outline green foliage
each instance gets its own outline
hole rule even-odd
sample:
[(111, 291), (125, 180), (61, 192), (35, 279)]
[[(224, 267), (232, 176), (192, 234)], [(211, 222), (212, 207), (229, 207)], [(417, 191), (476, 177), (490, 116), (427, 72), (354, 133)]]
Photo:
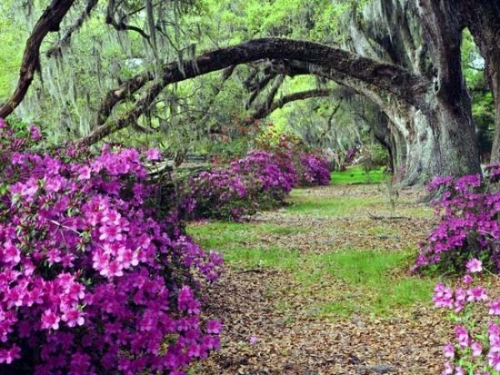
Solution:
[(332, 171), (332, 184), (353, 184), (380, 183), (384, 181), (388, 176), (384, 174), (384, 168), (380, 167), (376, 169), (366, 170), (360, 166), (356, 166), (354, 167), (350, 167), (343, 171)]
[(486, 80), (484, 61), (468, 30), (464, 30), (462, 44), (462, 67), (466, 81), (472, 96), (472, 112), (474, 121), (477, 128), (477, 134), (479, 143), (480, 153), (484, 162), (488, 162), (491, 149), (494, 129), (494, 98)]
[[(154, 69), (158, 55), (164, 61), (189, 58), (203, 50), (240, 42), (258, 36), (280, 36), (304, 38), (316, 28), (322, 27), (317, 20), (326, 8), (338, 15), (350, 7), (352, 2), (331, 3), (323, 0), (308, 2), (301, 0), (265, 2), (257, 1), (211, 1), (189, 3), (189, 7), (182, 5), (178, 14), (171, 5), (162, 5), (165, 19), (157, 25), (164, 30), (156, 35), (160, 44), (156, 53), (152, 52), (149, 44), (136, 32), (117, 32), (102, 23), (102, 17), (96, 15), (105, 13), (105, 5), (99, 4), (91, 16), (71, 38), (71, 43), (60, 50), (61, 56), (49, 59), (42, 55), (44, 85), (36, 79), (20, 114), (34, 116), (43, 112), (43, 126), (53, 143), (58, 144), (69, 138), (77, 138), (88, 133), (94, 120), (92, 111), (99, 107), (106, 92), (123, 81), (148, 69)], [(211, 141), (205, 136), (213, 131), (245, 118), (247, 114), (242, 105), (249, 93), (241, 89), (241, 81), (246, 79), (249, 69), (241, 66), (234, 75), (237, 79), (221, 83), (220, 74), (216, 73), (176, 85), (162, 94), (151, 111), (137, 121), (137, 125), (154, 133), (159, 132), (161, 136), (129, 130), (114, 134), (109, 140), (129, 146), (159, 146), (173, 153), (191, 151), (196, 148), (210, 153)], [(29, 3), (31, 11), (30, 19), (34, 22), (44, 8), (45, 2), (28, 2), (15, 8), (19, 10), (13, 17), (1, 18), (0, 26), (9, 25), (1, 35), (8, 35), (7, 41), (17, 39), (12, 44), (22, 53), (17, 31), (24, 20), (24, 6)], [(144, 4), (140, 1), (119, 2), (124, 11), (133, 14), (125, 20), (130, 25), (149, 31), (138, 11)], [(245, 153), (246, 140), (237, 141), (234, 152), (220, 144), (223, 153), (235, 155)], [(62, 31), (76, 19), (85, 4), (78, 4), (66, 20)], [(138, 96), (134, 95), (130, 100), (123, 101), (115, 115), (127, 110)], [(45, 52), (59, 36), (51, 34), (42, 47)], [(313, 78), (295, 79), (302, 82), (302, 87), (315, 87)], [(17, 68), (19, 61), (11, 58), (14, 54), (8, 52), (8, 57)], [(9, 10), (11, 5), (9, 0), (1, 5)], [(4, 78), (3, 71), (0, 75), (0, 89)], [(295, 82), (290, 88), (301, 89)], [(61, 107), (54, 111), (50, 111), (56, 104)]]
[(21, 62), (26, 33), (25, 34), (23, 28), (16, 28), (14, 33), (13, 28), (16, 26), (12, 18), (9, 2), (7, 1), (0, 4), (0, 34), (2, 37), (2, 52), (0, 55), (0, 104), (4, 102), (12, 94), (15, 82), (18, 75)]
[(15, 116), (10, 116), (8, 119), (9, 128), (14, 131), (16, 138), (29, 138), (30, 134), (30, 124), (24, 121), (18, 117), (14, 115)]
[[(43, 53), (41, 62), (44, 84), (36, 78), (19, 113), (23, 116), (43, 117), (42, 126), (52, 144), (59, 144), (68, 139), (78, 138), (89, 133), (95, 120), (94, 111), (99, 108), (105, 94), (125, 80), (147, 70), (153, 70), (160, 61), (184, 60), (203, 51), (261, 36), (274, 36), (313, 39), (320, 34), (328, 39), (329, 28), (336, 26), (334, 20), (354, 8), (354, 1), (328, 1), (280, 0), (271, 2), (232, 0), (216, 1), (210, 0), (202, 2), (174, 2), (181, 4), (178, 13), (173, 2), (156, 4), (155, 12), (162, 7), (163, 19), (156, 24), (162, 31), (156, 31), (158, 50), (153, 52), (150, 43), (137, 32), (116, 32), (111, 26), (103, 24), (101, 15), (106, 12), (105, 4), (98, 4), (92, 15), (72, 37), (70, 43), (62, 48), (50, 60)], [(250, 137), (241, 137), (233, 132), (228, 143), (213, 138), (223, 128), (234, 128), (246, 118), (250, 110), (243, 108), (249, 94), (242, 84), (255, 67), (238, 67), (228, 81), (222, 81), (218, 72), (171, 86), (161, 94), (153, 107), (132, 126), (109, 137), (108, 141), (135, 147), (158, 147), (172, 155), (190, 153), (221, 154), (225, 157), (241, 156), (252, 146)], [(297, 129), (311, 127), (307, 133), (322, 132), (322, 139), (330, 141), (336, 137), (323, 129), (332, 110), (327, 103), (314, 110), (303, 103), (294, 103), (271, 117), (276, 121), (276, 127), (287, 133), (297, 133)], [(47, 3), (30, 1), (17, 5), (15, 14), (1, 13), (0, 28), (9, 45), (15, 47), (20, 58), (23, 44), (18, 32), (20, 26), (28, 32)], [(118, 3), (123, 11), (132, 14), (125, 20), (131, 26), (141, 28), (147, 33), (151, 33), (144, 21), (144, 12), (137, 12), (145, 3), (133, 0)], [(303, 76), (285, 80), (276, 97), (290, 93), (319, 87), (315, 79)], [(50, 34), (41, 49), (46, 52), (83, 10), (84, 3), (77, 5), (65, 21), (60, 35)], [(138, 93), (120, 103), (113, 115), (118, 116), (124, 111), (132, 108), (132, 103), (140, 97)], [(259, 106), (270, 89), (265, 88), (254, 105)], [(4, 54), (18, 68), (19, 59), (12, 59), (13, 53)], [(30, 23), (24, 22), (27, 4), (30, 8)], [(10, 0), (1, 4), (6, 11), (13, 5)], [(0, 94), (3, 80), (9, 73), (0, 74)], [(302, 136), (304, 142), (313, 144), (312, 139)], [(352, 129), (350, 122), (344, 121), (347, 129)]]
[[(46, 53), (83, 11), (86, 2), (76, 2), (72, 10), (64, 20), (60, 34), (50, 33), (42, 45), (41, 62), (43, 82), (36, 77), (18, 113), (27, 118), (43, 118), (43, 126), (52, 142), (58, 144), (68, 139), (78, 138), (89, 133), (95, 118), (95, 112), (101, 104), (106, 93), (127, 79), (147, 70), (154, 70), (160, 62), (190, 57), (194, 51), (192, 40), (197, 39), (193, 24), (184, 24), (183, 37), (178, 33), (182, 17), (197, 19), (203, 12), (198, 1), (190, 1), (187, 7), (184, 2), (163, 2), (155, 4), (155, 17), (163, 17), (157, 24), (156, 37), (155, 52), (152, 47), (152, 36), (147, 40), (136, 31), (118, 32), (104, 22), (102, 15), (106, 13), (106, 3), (99, 3), (80, 28), (72, 34), (70, 42), (65, 44), (48, 58)], [(0, 13), (0, 34), (8, 44), (3, 59), (8, 59), (19, 69), (18, 55), (22, 54), (25, 40), (32, 26), (26, 21), (29, 7), (30, 19), (36, 20), (48, 4), (48, 1), (26, 1), (11, 7), (17, 11)], [(186, 112), (179, 101), (182, 95), (191, 95), (196, 85), (192, 85), (178, 94), (173, 87), (162, 94), (152, 111), (139, 119), (136, 124), (152, 132), (158, 132), (165, 122), (176, 125), (175, 117)], [(129, 14), (123, 21), (132, 27), (143, 29), (145, 34), (153, 34), (144, 23), (144, 1), (113, 2), (123, 12)], [(141, 134), (136, 131), (132, 138), (127, 131), (117, 134), (110, 140), (130, 146), (147, 143), (157, 145), (159, 141), (148, 134)], [(129, 108), (138, 97), (134, 95), (121, 103), (113, 115), (118, 115)], [(0, 101), (8, 74), (0, 71)], [(177, 138), (194, 134), (189, 131), (168, 142), (167, 147), (189, 142), (176, 142)], [(2, 71), (10, 66), (0, 60)], [(11, 52), (11, 41), (18, 53)], [(19, 29), (28, 31), (20, 35)], [(136, 144), (134, 138), (141, 138)]]

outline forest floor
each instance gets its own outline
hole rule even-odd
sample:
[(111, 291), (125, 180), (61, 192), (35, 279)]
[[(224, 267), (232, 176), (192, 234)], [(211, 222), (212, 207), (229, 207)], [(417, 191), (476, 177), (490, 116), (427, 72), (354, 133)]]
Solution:
[[(432, 289), (437, 279), (428, 279), (410, 275), (408, 271), (417, 253), (418, 242), (424, 239), (435, 221), (428, 206), (418, 202), (424, 192), (409, 190), (401, 190), (390, 195), (383, 184), (371, 185), (334, 185), (326, 187), (296, 190), (292, 193), (290, 206), (276, 211), (260, 213), (247, 224), (234, 224), (221, 228), (219, 223), (196, 223), (189, 228), (193, 236), (204, 245), (220, 245), (228, 259), (226, 272), (208, 294), (208, 315), (220, 317), (224, 330), (221, 336), (222, 348), (191, 369), (190, 375), (237, 374), (262, 375), (266, 374), (303, 375), (344, 374), (439, 374), (443, 368), (442, 346), (450, 340), (453, 329), (446, 312), (432, 307)], [(377, 262), (383, 263), (374, 271), (369, 264)], [(239, 258), (236, 252), (247, 254)], [(274, 254), (271, 260), (266, 252)]]

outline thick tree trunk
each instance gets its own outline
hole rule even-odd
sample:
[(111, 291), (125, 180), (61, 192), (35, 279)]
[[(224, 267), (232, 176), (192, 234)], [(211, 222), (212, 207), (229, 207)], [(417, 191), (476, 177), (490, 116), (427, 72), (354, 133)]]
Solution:
[(467, 121), (460, 115), (440, 108), (436, 108), (427, 114), (417, 111), (412, 120), (412, 135), (406, 139), (407, 155), (405, 177), (403, 182), (408, 185), (429, 181), (433, 176), (452, 176), (457, 177), (469, 174), (481, 173), (476, 137), (471, 118)]
[(407, 186), (429, 182), (433, 176), (462, 176), (468, 174), (480, 173), (479, 155), (474, 127), (470, 113), (467, 107), (468, 95), (464, 99), (464, 108), (459, 108), (458, 112), (443, 104), (439, 104), (439, 99), (435, 97), (433, 107), (425, 112), (404, 104), (395, 105), (384, 110), (391, 122), (392, 133), (394, 137), (394, 172), (397, 181)]
[[(348, 77), (342, 78), (342, 83), (355, 88), (359, 93), (375, 103), (385, 112), (391, 121), (391, 130), (395, 144), (392, 151), (396, 176), (403, 184), (410, 185), (427, 182), (434, 176), (457, 176), (480, 172), (479, 153), (471, 113), (470, 99), (465, 85), (461, 68), (461, 35), (463, 24), (457, 14), (459, 10), (454, 0), (377, 0), (368, 7), (368, 18), (360, 21), (354, 16), (350, 23), (351, 37), (347, 47), (359, 53), (367, 54), (371, 57), (401, 65), (413, 73), (426, 78), (431, 84), (425, 88), (425, 100), (419, 104), (413, 104), (389, 93), (384, 93), (372, 86), (360, 85)], [(415, 12), (421, 16), (416, 18)]]
[[(491, 86), (494, 98), (495, 104), (495, 129), (493, 141), (491, 158), (491, 162), (500, 162), (500, 72), (494, 72), (494, 76), (491, 80)], [(497, 64), (497, 66), (500, 66), (500, 60)]]
[[(418, 136), (426, 145), (422, 150), (421, 162), (422, 166), (420, 173), (429, 174), (428, 178), (435, 176), (461, 176), (467, 174), (481, 173), (478, 143), (475, 134), (475, 127), (473, 123), (470, 98), (463, 76), (461, 65), (461, 35), (463, 27), (463, 21), (457, 15), (460, 10), (455, 0), (418, 0), (418, 7), (436, 72), (433, 81), (433, 86), (427, 93), (427, 99), (428, 107), (419, 108), (419, 115), (423, 116), (429, 124)], [(408, 183), (413, 178), (417, 179), (418, 168), (413, 167), (408, 178)]]

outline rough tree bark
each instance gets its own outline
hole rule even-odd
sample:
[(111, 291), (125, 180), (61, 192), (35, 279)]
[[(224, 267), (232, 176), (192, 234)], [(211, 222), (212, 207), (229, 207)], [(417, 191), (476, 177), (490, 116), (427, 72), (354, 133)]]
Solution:
[(430, 145), (430, 149), (424, 150), (422, 161), (429, 163), (429, 168), (419, 168), (409, 171), (409, 178), (418, 179), (420, 174), (439, 169), (439, 175), (450, 175), (455, 176), (470, 173), (481, 173), (478, 144), (475, 134), (475, 127), (473, 123), (470, 98), (463, 75), (461, 65), (461, 34), (463, 26), (456, 14), (460, 12), (455, 1), (419, 0), (419, 9), (423, 26), (426, 32), (427, 40), (433, 62), (437, 72), (431, 89), (428, 93), (428, 101), (429, 105), (425, 108), (418, 108), (429, 121), (425, 125), (425, 129), (420, 129), (418, 119), (416, 123), (416, 128), (422, 131), (422, 137), (426, 136), (433, 140)]
[(479, 155), (474, 125), (472, 119), (470, 99), (465, 85), (461, 68), (460, 42), (463, 25), (457, 16), (458, 8), (453, 1), (407, 0), (380, 0), (372, 2), (371, 19), (360, 21), (353, 17), (348, 25), (351, 35), (349, 48), (357, 52), (402, 66), (418, 76), (426, 78), (431, 84), (427, 87), (424, 105), (416, 105), (407, 101), (402, 101), (400, 96), (384, 93), (376, 87), (368, 87), (352, 81), (350, 77), (343, 77), (343, 83), (350, 86), (379, 106), (391, 121), (390, 129), (394, 134), (394, 149), (399, 151), (392, 153), (395, 172), (404, 172), (403, 182), (410, 185), (420, 182), (424, 182), (433, 176), (451, 175), (456, 176), (468, 173), (480, 173)]

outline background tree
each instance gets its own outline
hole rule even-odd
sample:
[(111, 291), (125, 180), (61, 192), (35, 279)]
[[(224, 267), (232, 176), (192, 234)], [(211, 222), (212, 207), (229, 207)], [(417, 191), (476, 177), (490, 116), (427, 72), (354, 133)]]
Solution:
[(463, 23), (470, 31), (478, 47), (481, 54), (485, 61), (485, 67), (486, 77), (494, 99), (495, 112), (495, 131), (494, 135), (491, 159), (496, 162), (500, 161), (500, 32), (500, 3), (496, 1), (481, 0), (473, 1), (459, 0), (460, 13)]

